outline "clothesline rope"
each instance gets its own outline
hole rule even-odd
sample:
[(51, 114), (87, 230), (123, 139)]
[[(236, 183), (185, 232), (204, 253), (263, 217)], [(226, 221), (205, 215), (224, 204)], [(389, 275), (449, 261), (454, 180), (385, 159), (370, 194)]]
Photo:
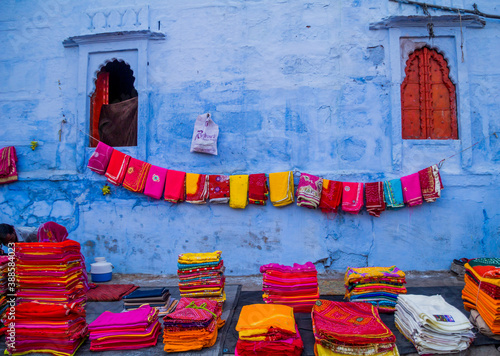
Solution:
[[(448, 160), (461, 153), (472, 148), (483, 141), (493, 136), (498, 139), (498, 135), (497, 132), (492, 132), (492, 133), (468, 147), (458, 152), (457, 152), (450, 156), (441, 160), (437, 163), (437, 165), (440, 170), (442, 166), (445, 161)], [(89, 134), (85, 132), (80, 129), (77, 129), (81, 132), (93, 139), (99, 142), (102, 142)], [(295, 174), (299, 172), (298, 169), (294, 169), (293, 172)]]

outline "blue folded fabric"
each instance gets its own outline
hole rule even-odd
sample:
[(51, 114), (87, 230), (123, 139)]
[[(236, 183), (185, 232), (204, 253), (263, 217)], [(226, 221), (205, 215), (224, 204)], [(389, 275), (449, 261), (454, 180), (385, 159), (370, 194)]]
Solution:
[(169, 291), (165, 286), (164, 288), (148, 289), (142, 289), (140, 288), (127, 295), (123, 297), (123, 299), (142, 298), (160, 297), (165, 294), (169, 292)]
[(403, 196), (402, 187), (400, 179), (395, 179), (384, 182), (384, 196), (387, 207), (394, 208), (404, 207), (404, 203)]

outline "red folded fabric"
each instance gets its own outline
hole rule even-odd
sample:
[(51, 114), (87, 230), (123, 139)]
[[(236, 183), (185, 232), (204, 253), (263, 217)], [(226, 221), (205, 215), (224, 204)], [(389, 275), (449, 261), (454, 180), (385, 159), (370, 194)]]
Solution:
[(366, 206), (368, 213), (373, 216), (379, 217), (381, 212), (385, 211), (384, 190), (383, 186), (383, 182), (377, 182), (373, 183), (365, 183)]
[(426, 202), (435, 202), (437, 198), (441, 197), (441, 190), (444, 188), (441, 179), (438, 166), (434, 165), (421, 170), (418, 172), (421, 189), (423, 197)]
[(99, 285), (92, 289), (87, 292), (87, 297), (89, 301), (118, 301), (122, 299), (122, 297), (130, 293), (139, 288), (139, 287), (132, 284), (110, 284), (108, 285)]
[(323, 188), (321, 194), (321, 198), (320, 202), (319, 207), (324, 213), (338, 213), (338, 208), (341, 202), (342, 196), (342, 183), (338, 181), (323, 179)]
[(229, 175), (209, 175), (209, 197), (210, 203), (228, 203), (230, 196)]
[(12, 146), (8, 147), (0, 149), (0, 184), (10, 183), (18, 180), (18, 176), (16, 164), (17, 160), (16, 149)]
[(165, 200), (170, 202), (175, 203), (181, 202), (185, 200), (185, 181), (186, 173), (184, 172), (172, 170), (169, 169), (167, 173), (165, 185), (164, 198)]
[(266, 175), (263, 172), (258, 174), (249, 174), (249, 188), (248, 195), (250, 204), (261, 205), (265, 205), (267, 200), (269, 196), (269, 192)]
[(115, 185), (119, 185), (122, 184), (131, 157), (115, 149), (112, 153), (105, 175), (108, 179), (109, 182)]

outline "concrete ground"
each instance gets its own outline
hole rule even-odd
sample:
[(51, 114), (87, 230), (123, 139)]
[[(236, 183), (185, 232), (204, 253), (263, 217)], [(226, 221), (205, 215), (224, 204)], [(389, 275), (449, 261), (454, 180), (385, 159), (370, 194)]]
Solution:
[[(407, 287), (428, 287), (451, 286), (464, 286), (464, 282), (463, 277), (460, 277), (450, 271), (436, 271), (426, 272), (410, 271), (406, 273)], [(134, 274), (113, 274), (113, 280), (107, 283), (113, 284), (132, 283), (144, 287), (151, 286), (172, 286), (177, 285), (178, 281), (177, 275), (156, 275)], [(318, 281), (321, 295), (333, 295), (344, 294), (344, 289), (343, 280), (344, 274), (339, 272), (318, 275)], [(241, 291), (257, 291), (262, 290), (262, 275), (241, 276), (226, 276), (226, 284), (241, 284)], [(472, 347), (465, 351), (458, 354), (451, 354), (449, 355), (470, 356), (500, 356), (500, 351), (493, 345)], [(418, 353), (414, 353), (407, 356), (418, 356)]]

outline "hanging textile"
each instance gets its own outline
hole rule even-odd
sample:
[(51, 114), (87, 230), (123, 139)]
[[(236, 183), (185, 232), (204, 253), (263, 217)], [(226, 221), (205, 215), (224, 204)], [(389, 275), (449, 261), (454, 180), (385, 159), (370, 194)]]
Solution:
[(370, 215), (377, 217), (379, 217), (381, 212), (385, 211), (384, 192), (384, 186), (383, 182), (377, 182), (373, 183), (365, 183), (366, 204), (366, 208)]
[(359, 183), (343, 182), (342, 205), (342, 210), (348, 212), (352, 214), (358, 214), (362, 207), (364, 203), (363, 196), (363, 183)]
[(90, 158), (88, 164), (88, 168), (97, 173), (102, 175), (106, 172), (112, 153), (114, 149), (107, 145), (102, 142), (99, 142), (94, 152)]
[(384, 197), (387, 207), (392, 208), (397, 208), (404, 207), (404, 202), (402, 188), (400, 179), (395, 179), (384, 182)]
[(297, 205), (302, 206), (313, 209), (317, 208), (320, 202), (322, 189), (323, 185), (323, 179), (319, 177), (304, 173), (301, 173), (299, 184), (297, 190)]
[(419, 173), (415, 173), (401, 178), (401, 183), (403, 192), (404, 202), (410, 206), (414, 206), (422, 204), (423, 200), (422, 195), (419, 178)]
[(224, 204), (229, 202), (230, 192), (229, 175), (209, 175), (209, 202), (217, 204)]
[(205, 204), (208, 197), (208, 175), (203, 174), (186, 173), (186, 202), (194, 204)]
[(167, 173), (165, 184), (164, 199), (169, 202), (176, 203), (181, 202), (185, 200), (185, 183), (186, 173), (184, 172), (172, 170), (168, 170)]
[(167, 174), (167, 169), (157, 166), (151, 165), (146, 181), (144, 192), (145, 195), (156, 199), (161, 199), (164, 190), (165, 182)]
[(231, 194), (229, 204), (231, 208), (236, 209), (243, 209), (247, 206), (248, 202), (248, 193), (249, 175), (231, 175), (230, 178), (230, 188)]
[(434, 165), (421, 170), (418, 173), (423, 197), (426, 202), (435, 202), (441, 195), (441, 191), (443, 188), (438, 166)]
[(117, 150), (113, 150), (105, 175), (108, 179), (109, 182), (115, 185), (119, 185), (122, 184), (131, 157)]
[(323, 187), (321, 193), (321, 197), (319, 207), (324, 213), (338, 213), (338, 208), (341, 202), (342, 194), (342, 183), (338, 181), (323, 179)]
[(17, 157), (15, 148), (12, 146), (11, 146), (0, 149), (0, 184), (10, 183), (18, 180), (17, 167), (16, 168)]
[(270, 193), (270, 197), (271, 203), (275, 206), (284, 206), (290, 204), (294, 202), (294, 187), (293, 174), (291, 170), (286, 172), (270, 173), (269, 176)]
[(146, 179), (151, 166), (150, 164), (131, 157), (123, 183), (123, 187), (131, 191), (136, 192), (142, 193), (144, 189), (146, 183)]
[(269, 192), (266, 175), (263, 172), (258, 174), (249, 174), (249, 203), (257, 205), (266, 205), (266, 201), (268, 200)]

